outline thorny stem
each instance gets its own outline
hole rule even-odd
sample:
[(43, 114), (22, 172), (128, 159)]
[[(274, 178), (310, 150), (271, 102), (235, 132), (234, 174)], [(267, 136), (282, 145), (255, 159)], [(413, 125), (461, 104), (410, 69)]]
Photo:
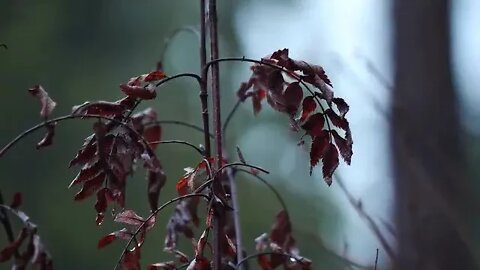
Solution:
[(379, 241), (385, 251), (392, 261), (395, 261), (396, 256), (393, 249), (385, 238), (381, 231), (379, 227), (369, 214), (365, 212), (360, 202), (356, 199), (353, 196), (347, 189), (344, 184), (342, 179), (336, 174), (336, 182), (340, 188), (347, 198), (350, 204), (356, 211), (359, 215), (361, 217), (365, 220), (372, 231)]
[(143, 221), (132, 235), (126, 245), (119, 259), (118, 260), (116, 265), (114, 269), (119, 269), (119, 267), (129, 247), (139, 233), (147, 223), (161, 211), (166, 207), (170, 205), (175, 202), (188, 198), (193, 197), (203, 197), (207, 199), (210, 197), (204, 194), (196, 193), (191, 193), (193, 194), (189, 194), (177, 197), (165, 203), (158, 208), (154, 211)]
[[(303, 80), (303, 79), (293, 72), (290, 71), (281, 66), (271, 63), (266, 62), (262, 60), (257, 60), (244, 57), (228, 57), (224, 58), (220, 58), (214, 59), (208, 62), (206, 67), (207, 71), (211, 65), (215, 65), (221, 62), (247, 62), (259, 64), (268, 66), (283, 72), (287, 74), (298, 81), (311, 94), (318, 104), (321, 110), (326, 123), (329, 130), (332, 130), (330, 122), (325, 113), (325, 109), (320, 100), (317, 96)], [(329, 138), (331, 141), (331, 134)]]

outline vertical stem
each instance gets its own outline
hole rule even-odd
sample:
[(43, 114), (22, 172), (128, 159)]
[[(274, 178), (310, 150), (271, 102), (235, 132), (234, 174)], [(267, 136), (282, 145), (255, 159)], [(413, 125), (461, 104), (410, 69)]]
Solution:
[[(8, 213), (7, 212), (4, 208), (0, 208), (0, 221), (3, 225), (9, 242), (13, 242), (16, 240), (15, 239), (12, 227), (10, 221), (8, 217)], [(2, 197), (1, 189), (0, 191), (0, 204), (4, 204), (3, 195)], [(16, 250), (15, 253), (15, 257), (18, 257), (19, 255), (18, 250)]]
[[(222, 167), (222, 131), (221, 116), (220, 97), (219, 74), (219, 67), (217, 62), (212, 65), (212, 86), (213, 108), (214, 142), (215, 140), (216, 157), (217, 163), (216, 168), (218, 169)], [(213, 270), (221, 270), (221, 238), (223, 230), (222, 223), (222, 219), (224, 215), (223, 209), (218, 209), (218, 207), (214, 207), (213, 226)], [(217, 21), (216, 0), (209, 0), (209, 18), (210, 38), (211, 60), (218, 59), (219, 54), (218, 51), (218, 36)], [(213, 183), (213, 189), (214, 195), (219, 194), (222, 187), (217, 178)]]
[(201, 28), (200, 45), (200, 59), (201, 81), (201, 88), (200, 95), (202, 110), (203, 125), (204, 131), (205, 155), (208, 159), (211, 155), (210, 134), (209, 129), (208, 100), (207, 83), (207, 79), (206, 60), (207, 56), (206, 49), (206, 22), (207, 24), (206, 15), (206, 0), (201, 0), (200, 3), (201, 14), (200, 16), (201, 20), (200, 24)]

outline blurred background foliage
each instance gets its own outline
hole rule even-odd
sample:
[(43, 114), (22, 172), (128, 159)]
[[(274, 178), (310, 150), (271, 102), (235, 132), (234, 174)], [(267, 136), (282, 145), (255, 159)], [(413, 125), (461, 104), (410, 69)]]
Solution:
[[(116, 100), (123, 96), (117, 86), (131, 77), (152, 70), (163, 55), (163, 66), (168, 75), (181, 72), (198, 72), (199, 67), (197, 37), (186, 32), (178, 33), (164, 52), (165, 41), (178, 27), (198, 25), (198, 1), (146, 1), (134, 2), (123, 0), (113, 2), (99, 1), (52, 1), (0, 1), (0, 41), (10, 48), (0, 51), (0, 77), (2, 108), (0, 116), (0, 142), (4, 144), (25, 129), (40, 122), (37, 100), (29, 96), (26, 89), (40, 83), (58, 104), (54, 114), (58, 116), (70, 113), (72, 106), (88, 100)], [(62, 123), (58, 126), (54, 145), (41, 151), (34, 151), (35, 144), (44, 134), (40, 131), (22, 141), (0, 161), (0, 185), (7, 202), (16, 190), (24, 194), (24, 209), (39, 226), (40, 233), (52, 254), (56, 269), (112, 269), (124, 243), (119, 242), (103, 250), (96, 250), (99, 237), (121, 227), (107, 219), (101, 227), (95, 226), (94, 198), (81, 203), (72, 201), (77, 188), (66, 189), (77, 170), (68, 169), (68, 161), (73, 157), (85, 138), (91, 133), (91, 121), (71, 121)], [(317, 269), (340, 269), (343, 264), (323, 251), (318, 232), (323, 231), (331, 237), (340, 232), (342, 219), (332, 202), (324, 196), (297, 196), (294, 190), (279, 183), (280, 173), (274, 173), (266, 178), (277, 187), (287, 202), (292, 216), (296, 238), (303, 254), (316, 261)], [(255, 184), (252, 177), (239, 176), (243, 240), (249, 251), (254, 251), (254, 237), (268, 231), (280, 206), (273, 195), (264, 186)], [(201, 119), (197, 85), (186, 78), (162, 87), (156, 100), (143, 104), (155, 108), (162, 120), (179, 120), (200, 124)], [(189, 149), (181, 146), (163, 145), (157, 150), (168, 176), (168, 182), (161, 195), (161, 202), (176, 196), (174, 184), (184, 172), (182, 168), (198, 164), (198, 157)], [(230, 150), (234, 149), (239, 137), (253, 126), (258, 126), (287, 134), (287, 120), (280, 116), (260, 116), (255, 122), (251, 112), (244, 110), (235, 117), (227, 138)], [(233, 28), (233, 12), (249, 1), (220, 1), (221, 55), (241, 55), (237, 40), (241, 34)], [(142, 256), (142, 262), (146, 264), (173, 258), (163, 252), (164, 225), (173, 208), (163, 212), (154, 231), (147, 240)], [(127, 205), (145, 216), (148, 212), (143, 172), (140, 167), (137, 174), (128, 182)], [(202, 135), (182, 127), (164, 125), (162, 138), (187, 140), (197, 144), (201, 142)], [(223, 85), (233, 85), (248, 77), (248, 65), (226, 65), (221, 70)], [(285, 143), (257, 132), (258, 138), (249, 147), (267, 144), (274, 148), (288, 143), (294, 146), (298, 137), (291, 135)], [(223, 93), (223, 108), (226, 113), (235, 101), (234, 88)], [(308, 164), (302, 157), (302, 173), (288, 181), (322, 181), (307, 178)], [(252, 151), (247, 151), (247, 160), (257, 161)], [(271, 163), (276, 163), (279, 152), (270, 154)], [(185, 242), (182, 247), (191, 255), (191, 245)], [(6, 243), (5, 235), (0, 233), (0, 243)], [(295, 156), (307, 155), (297, 149)], [(268, 164), (258, 164), (269, 169)]]

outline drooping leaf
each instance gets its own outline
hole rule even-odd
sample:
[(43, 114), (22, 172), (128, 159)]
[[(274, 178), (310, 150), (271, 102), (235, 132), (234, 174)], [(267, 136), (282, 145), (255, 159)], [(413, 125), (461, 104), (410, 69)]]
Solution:
[(111, 233), (103, 237), (98, 241), (97, 248), (100, 249), (101, 249), (113, 242), (113, 241), (117, 239), (117, 237), (115, 233)]
[(348, 141), (340, 136), (335, 130), (331, 130), (331, 133), (339, 150), (341, 155), (345, 162), (349, 165), (351, 164), (351, 158), (353, 153), (352, 146), (352, 145), (348, 143)]
[(158, 171), (147, 170), (147, 191), (149, 203), (151, 211), (153, 211), (157, 209), (158, 208), (158, 204), (161, 188), (165, 185), (166, 181), (166, 176), (162, 169)]
[(349, 106), (345, 101), (344, 99), (340, 98), (333, 98), (332, 101), (337, 107), (338, 111), (339, 109), (340, 117), (344, 118), (346, 114), (349, 110)]
[(12, 201), (10, 205), (11, 208), (16, 209), (20, 207), (22, 203), (23, 199), (22, 198), (22, 193), (18, 192), (16, 192), (13, 197)]
[(114, 221), (117, 222), (126, 224), (131, 225), (138, 226), (142, 225), (145, 220), (140, 216), (137, 214), (132, 210), (128, 209), (129, 210), (125, 210), (122, 212), (118, 213), (115, 217)]
[(324, 156), (322, 160), (323, 161), (323, 165), (322, 169), (323, 175), (325, 182), (329, 185), (331, 185), (332, 181), (332, 177), (333, 173), (338, 166), (339, 162), (338, 155), (338, 151), (335, 145), (331, 143), (326, 148)]
[(273, 270), (273, 268), (270, 264), (270, 261), (267, 255), (262, 254), (262, 255), (257, 256), (257, 261), (262, 270)]
[(285, 100), (286, 112), (292, 115), (296, 114), (300, 105), (302, 101), (303, 95), (303, 91), (301, 87), (298, 82), (293, 82), (288, 85), (283, 94), (284, 100)]
[(42, 86), (38, 85), (35, 85), (35, 86), (29, 89), (28, 90), (30, 94), (34, 96), (39, 100), (41, 105), (40, 116), (45, 119), (48, 119), (56, 106), (56, 102), (53, 101), (49, 96)]
[(311, 115), (302, 127), (307, 133), (308, 134), (313, 137), (321, 135), (324, 130), (323, 131), (325, 121), (324, 119), (324, 115), (320, 113), (316, 113), (316, 114)]
[(160, 70), (156, 70), (156, 71), (151, 72), (146, 76), (144, 80), (145, 82), (156, 81), (163, 79), (167, 77), (165, 73), (164, 72)]
[(311, 175), (313, 169), (323, 157), (328, 146), (329, 142), (329, 136), (328, 132), (323, 130), (320, 134), (313, 139), (310, 152), (310, 173)]
[(133, 85), (125, 84), (120, 84), (120, 89), (127, 95), (131, 97), (147, 100), (154, 99), (156, 96), (156, 92), (154, 87), (152, 86), (144, 86), (146, 87)]
[(136, 247), (131, 250), (127, 250), (123, 259), (121, 263), (121, 270), (140, 270), (140, 247)]
[(299, 122), (304, 122), (312, 112), (314, 112), (316, 108), (316, 104), (315, 100), (313, 96), (308, 96), (304, 98), (302, 102), (302, 113)]
[(103, 183), (106, 175), (104, 171), (98, 174), (98, 175), (91, 179), (85, 182), (84, 185), (80, 191), (76, 194), (74, 198), (76, 201), (80, 201), (85, 199), (85, 198), (89, 197), (98, 190), (99, 190)]
[(346, 131), (347, 130), (349, 129), (349, 125), (348, 121), (344, 118), (343, 118), (336, 114), (333, 110), (329, 109), (328, 108), (325, 112), (334, 126), (338, 127)]
[(47, 132), (44, 136), (41, 141), (37, 143), (36, 148), (36, 149), (40, 149), (51, 145), (53, 143), (53, 139), (55, 135), (55, 129), (56, 123), (51, 123), (46, 125), (47, 131)]
[(116, 116), (121, 115), (131, 108), (133, 105), (125, 100), (127, 99), (123, 99), (118, 101), (112, 102), (105, 101), (85, 102), (83, 104), (77, 105), (72, 107), (72, 115), (82, 115), (86, 114), (97, 115), (108, 117), (112, 117)]

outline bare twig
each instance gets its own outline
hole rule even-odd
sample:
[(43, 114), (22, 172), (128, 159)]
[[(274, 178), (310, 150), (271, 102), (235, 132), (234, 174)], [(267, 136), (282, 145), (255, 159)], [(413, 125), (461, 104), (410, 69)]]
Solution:
[(366, 213), (361, 204), (358, 200), (354, 198), (352, 194), (346, 188), (341, 177), (337, 174), (335, 177), (337, 178), (336, 181), (338, 185), (347, 198), (351, 206), (355, 209), (359, 216), (365, 220), (375, 236), (376, 236), (385, 251), (392, 261), (395, 261), (396, 256), (394, 251), (388, 242), (377, 224), (368, 213)]
[(260, 252), (248, 256), (239, 261), (238, 262), (235, 268), (236, 269), (240, 269), (241, 265), (251, 259), (256, 258), (260, 256), (267, 255), (278, 255), (292, 259), (302, 264), (309, 263), (311, 262), (309, 261), (307, 261), (303, 258), (299, 258), (294, 256), (290, 254), (278, 252)]
[[(162, 125), (163, 124), (169, 124), (183, 126), (188, 127), (194, 130), (204, 133), (204, 129), (202, 127), (189, 123), (183, 121), (171, 120), (160, 120), (149, 123), (147, 123), (146, 126), (158, 124)], [(210, 137), (213, 138), (213, 134), (210, 134)]]
[(376, 251), (376, 255), (375, 259), (374, 270), (377, 270), (378, 260), (379, 254), (379, 250), (377, 247)]
[(126, 245), (119, 259), (118, 260), (116, 265), (114, 269), (119, 269), (119, 267), (129, 247), (136, 237), (147, 223), (161, 211), (166, 207), (170, 205), (175, 202), (188, 198), (193, 197), (203, 197), (209, 200), (209, 196), (199, 193), (191, 193), (193, 194), (189, 194), (177, 197), (165, 203), (158, 208), (154, 211), (143, 221), (132, 235)]
[(189, 142), (181, 140), (161, 140), (159, 141), (155, 141), (149, 142), (150, 145), (155, 144), (181, 144), (186, 145), (192, 148), (198, 152), (201, 156), (204, 156), (204, 151), (197, 146)]

